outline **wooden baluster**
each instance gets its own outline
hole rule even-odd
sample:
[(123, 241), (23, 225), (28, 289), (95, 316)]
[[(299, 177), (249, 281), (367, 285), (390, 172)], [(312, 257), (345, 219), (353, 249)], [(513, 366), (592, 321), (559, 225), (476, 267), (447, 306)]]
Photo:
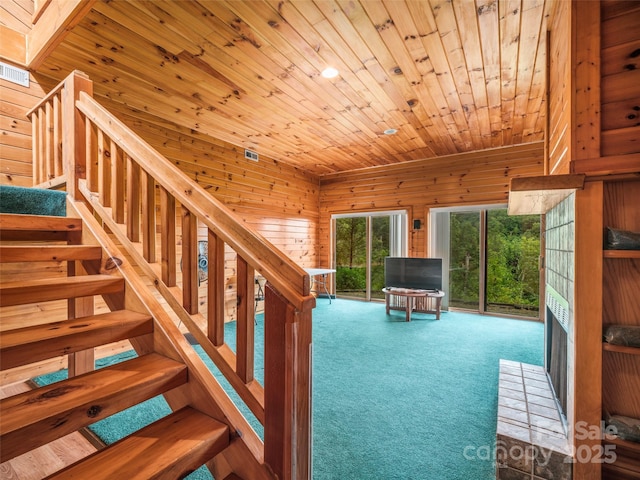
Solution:
[(100, 204), (106, 207), (111, 207), (111, 154), (110, 147), (111, 143), (102, 130), (98, 130), (98, 180), (99, 198)]
[[(92, 348), (67, 355), (68, 367), (68, 376), (71, 377), (94, 370), (95, 366), (95, 352)], [(94, 296), (71, 298), (67, 300), (67, 318), (72, 319), (94, 315)], [(67, 261), (67, 276), (87, 275), (87, 271), (83, 265), (82, 261)], [(82, 235), (80, 231), (68, 234), (68, 244), (73, 245), (78, 245), (82, 243)]]
[(45, 110), (44, 129), (45, 135), (44, 139), (45, 147), (45, 152), (44, 164), (45, 176), (44, 181), (52, 180), (55, 176), (53, 161), (53, 118), (52, 105), (51, 101), (47, 101), (45, 105)]
[(224, 283), (225, 261), (225, 248), (224, 241), (218, 237), (210, 230), (208, 230), (208, 274), (207, 297), (207, 309), (208, 337), (215, 346), (220, 346), (224, 344), (224, 296), (225, 288)]
[(152, 263), (156, 262), (156, 213), (155, 209), (156, 203), (155, 182), (152, 176), (147, 173), (143, 173), (141, 178), (142, 184), (142, 200), (143, 256), (147, 262)]
[(112, 217), (115, 222), (121, 224), (125, 223), (125, 198), (124, 189), (125, 181), (124, 177), (125, 173), (125, 168), (124, 153), (117, 145), (113, 139), (110, 142), (111, 166), (111, 189), (110, 193), (112, 210)]
[[(95, 350), (92, 348), (86, 350), (80, 351), (67, 355), (68, 365), (68, 376), (73, 377), (91, 371), (95, 369)], [(94, 296), (74, 298), (68, 300), (68, 318), (71, 319), (94, 315)], [(68, 276), (83, 275), (88, 275), (80, 261), (70, 261), (68, 264)]]
[(62, 94), (62, 143), (63, 161), (67, 175), (67, 191), (71, 198), (80, 198), (77, 193), (77, 180), (85, 176), (87, 159), (85, 135), (87, 131), (85, 127), (89, 122), (75, 106), (75, 102), (79, 99), (80, 93), (85, 91), (88, 95), (93, 96), (93, 84), (90, 79), (80, 72), (75, 71), (66, 79)]
[(237, 257), (237, 322), (236, 333), (237, 337), (236, 342), (236, 374), (246, 383), (251, 382), (254, 378), (254, 294), (255, 289), (254, 274), (254, 270), (239, 254)]
[(312, 309), (298, 311), (268, 283), (265, 286), (265, 423), (264, 428), (265, 462), (269, 464), (278, 478), (285, 480), (310, 478), (311, 446), (311, 367)]
[(104, 133), (101, 129), (97, 129), (97, 182), (99, 203), (103, 206), (107, 207), (110, 199), (110, 189), (107, 191), (107, 179), (105, 173), (108, 161), (107, 156), (106, 142)]
[(31, 114), (32, 136), (32, 179), (33, 185), (38, 185), (39, 159), (39, 143), (41, 139), (38, 136), (38, 111), (36, 110)]
[(86, 185), (90, 192), (97, 192), (99, 187), (98, 186), (98, 142), (96, 128), (90, 121), (87, 121), (85, 127), (86, 161)]
[(38, 168), (38, 184), (48, 180), (46, 172), (46, 113), (45, 108), (41, 106), (38, 110), (38, 127), (39, 145), (38, 143), (39, 150), (38, 155), (39, 159)]
[(183, 306), (188, 313), (193, 314), (198, 313), (198, 254), (197, 231), (197, 218), (182, 205), (182, 282)]
[(53, 152), (54, 174), (56, 178), (64, 174), (62, 158), (62, 122), (61, 116), (62, 114), (60, 93), (58, 93), (53, 98)]
[(162, 281), (169, 287), (176, 286), (176, 207), (175, 198), (168, 193), (162, 186), (160, 189), (160, 203), (162, 232), (161, 237), (161, 261)]
[(127, 191), (126, 206), (127, 216), (126, 214), (127, 236), (131, 242), (139, 242), (140, 234), (140, 166), (127, 155), (125, 155), (128, 175), (127, 176)]

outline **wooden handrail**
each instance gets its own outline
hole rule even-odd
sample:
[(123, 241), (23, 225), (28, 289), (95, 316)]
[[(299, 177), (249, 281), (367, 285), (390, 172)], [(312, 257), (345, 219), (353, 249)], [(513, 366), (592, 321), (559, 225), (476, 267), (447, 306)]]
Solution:
[[(69, 198), (77, 202), (84, 202), (101, 221), (104, 229), (114, 235), (133, 260), (151, 280), (181, 323), (188, 329), (264, 427), (265, 439), (262, 453), (250, 446), (254, 460), (264, 459), (277, 477), (283, 480), (310, 478), (311, 444), (311, 311), (315, 305), (308, 274), (261, 235), (247, 227), (243, 221), (93, 99), (93, 84), (83, 73), (74, 71), (31, 113), (34, 124), (34, 170), (56, 184), (56, 178), (65, 178)], [(256, 271), (266, 279), (264, 302), (265, 346), (265, 375), (264, 388), (254, 377), (254, 284)], [(226, 283), (225, 268), (234, 268), (237, 318), (236, 352), (224, 341)], [(200, 238), (198, 223), (207, 227), (208, 276), (206, 317), (200, 312), (198, 267)], [(54, 138), (61, 139), (63, 170), (52, 175), (50, 146), (51, 116), (47, 113), (55, 103), (62, 117), (54, 129)], [(232, 446), (225, 461), (235, 472), (253, 478), (243, 465), (242, 453)], [(177, 252), (178, 211), (181, 215), (181, 252)], [(163, 235), (156, 236), (157, 205)]]
[(63, 90), (65, 86), (65, 82), (63, 81), (51, 90), (45, 97), (41, 99), (39, 103), (37, 104), (26, 113), (26, 116), (29, 117), (40, 108), (46, 104), (50, 102), (51, 99)]
[(118, 119), (87, 94), (81, 93), (76, 106), (84, 114), (98, 127), (108, 132), (114, 141), (133, 159), (178, 201), (194, 214), (213, 232), (225, 241), (257, 271), (265, 277), (292, 304), (300, 310), (313, 308), (315, 301), (310, 292), (310, 280), (307, 273), (258, 233), (246, 229), (241, 219), (237, 217), (225, 206), (144, 141), (136, 135)]

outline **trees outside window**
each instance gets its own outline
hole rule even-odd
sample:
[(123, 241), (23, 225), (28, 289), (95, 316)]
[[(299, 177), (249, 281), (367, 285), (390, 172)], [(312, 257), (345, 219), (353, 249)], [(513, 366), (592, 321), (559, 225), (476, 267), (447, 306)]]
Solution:
[(406, 212), (377, 212), (358, 216), (348, 215), (335, 217), (335, 254), (336, 276), (336, 294), (345, 297), (372, 299), (381, 299), (385, 297), (381, 290), (384, 286), (384, 261), (387, 256), (401, 256), (405, 254), (406, 244)]
[(508, 216), (506, 209), (491, 209), (466, 212), (449, 212), (449, 305), (453, 307), (484, 311), (494, 313), (533, 317), (539, 317), (539, 271), (540, 239), (540, 219), (539, 215), (519, 216)]

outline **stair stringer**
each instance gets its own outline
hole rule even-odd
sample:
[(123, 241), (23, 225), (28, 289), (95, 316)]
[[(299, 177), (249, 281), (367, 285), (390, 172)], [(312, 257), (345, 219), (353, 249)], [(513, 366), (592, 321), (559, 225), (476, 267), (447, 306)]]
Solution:
[[(271, 480), (275, 478), (268, 465), (264, 463), (264, 451), (262, 441), (173, 321), (133, 267), (97, 221), (85, 203), (68, 201), (68, 216), (83, 219), (82, 244), (101, 245), (105, 253), (100, 266), (100, 271), (117, 269), (125, 282), (125, 298), (104, 296), (105, 301), (109, 307), (123, 308), (149, 314), (154, 318), (154, 329), (153, 338), (140, 337), (129, 340), (139, 355), (153, 351), (185, 364), (188, 369), (188, 381), (185, 385), (165, 394), (165, 398), (173, 412), (189, 405), (228, 425), (231, 433), (229, 446), (207, 465), (217, 477), (223, 478), (231, 473), (254, 480)], [(94, 263), (86, 266), (90, 274), (98, 267)]]

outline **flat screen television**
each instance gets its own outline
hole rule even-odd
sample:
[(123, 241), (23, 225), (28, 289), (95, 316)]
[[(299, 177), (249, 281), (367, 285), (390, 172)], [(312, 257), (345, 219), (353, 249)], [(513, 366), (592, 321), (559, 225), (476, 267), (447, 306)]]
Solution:
[(385, 287), (408, 288), (430, 290), (442, 290), (442, 258), (420, 258), (398, 257), (385, 257)]

